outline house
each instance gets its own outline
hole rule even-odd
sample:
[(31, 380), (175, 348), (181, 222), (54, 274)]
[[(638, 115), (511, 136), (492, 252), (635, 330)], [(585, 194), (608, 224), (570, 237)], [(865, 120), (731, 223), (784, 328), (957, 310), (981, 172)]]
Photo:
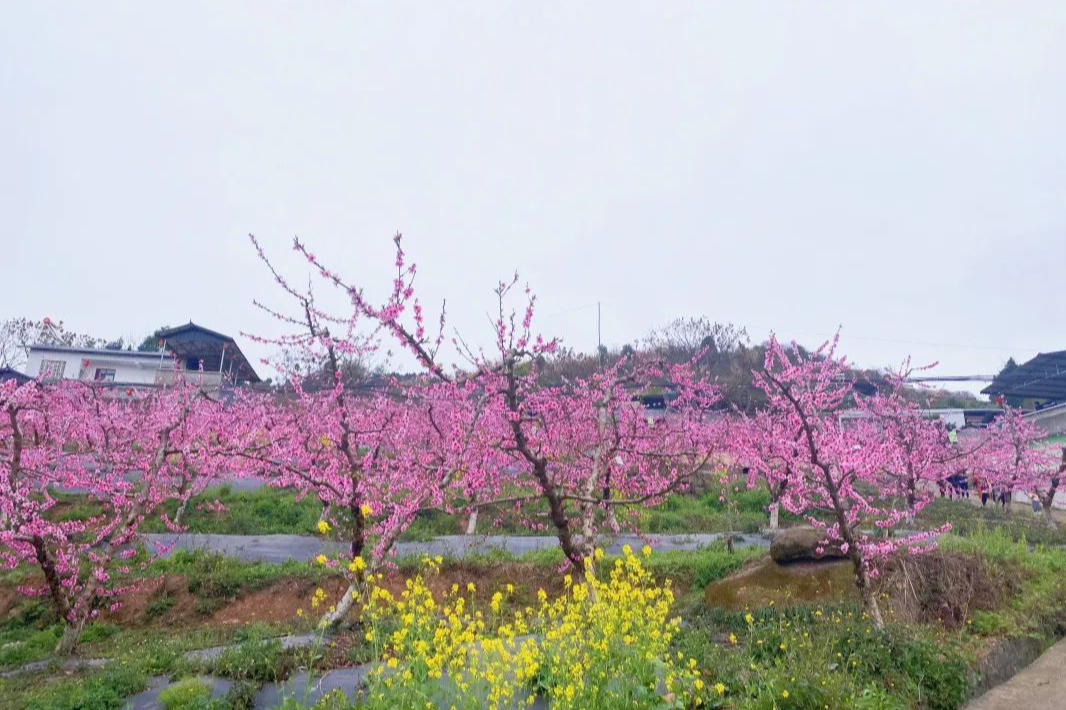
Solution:
[(1048, 353), (1041, 353), (1032, 359), (1020, 365), (1004, 368), (982, 392), (1004, 402), (1023, 409), (1035, 410), (1066, 402), (1066, 350)]
[(15, 381), (19, 385), (29, 381), (31, 378), (24, 374), (8, 367), (0, 367), (0, 382), (11, 380)]
[(239, 385), (260, 383), (261, 380), (232, 337), (197, 325), (190, 321), (185, 325), (160, 331), (160, 347), (175, 357), (185, 370), (197, 370), (201, 368), (206, 372), (220, 373), (228, 383)]
[(194, 379), (207, 389), (216, 389), (222, 386), (259, 383), (260, 379), (232, 337), (201, 327), (191, 322), (186, 325), (161, 331), (158, 351), (140, 351), (100, 348), (85, 348), (43, 344), (30, 346), (28, 350), (27, 373), (44, 381), (77, 380), (112, 386), (167, 386), (181, 378)]

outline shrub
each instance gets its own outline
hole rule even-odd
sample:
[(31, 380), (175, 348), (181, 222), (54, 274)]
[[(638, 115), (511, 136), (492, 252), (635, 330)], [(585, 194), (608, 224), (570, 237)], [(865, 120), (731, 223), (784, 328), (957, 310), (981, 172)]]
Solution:
[(146, 617), (151, 618), (156, 618), (165, 615), (174, 605), (176, 601), (175, 597), (171, 596), (164, 588), (149, 600), (146, 610)]
[(222, 700), (222, 704), (226, 710), (253, 710), (254, 706), (254, 702), (257, 686), (251, 682), (241, 681), (233, 685), (227, 692)]
[(62, 633), (62, 628), (58, 625), (53, 625), (42, 630), (38, 630), (32, 627), (25, 627), (6, 632), (0, 634), (0, 667), (8, 667), (20, 665), (47, 657), (52, 653)]
[(994, 564), (978, 553), (939, 549), (928, 551), (919, 555), (897, 555), (890, 559), (878, 581), (878, 589), (890, 596), (892, 609), (899, 621), (922, 623), (939, 623), (949, 628), (957, 628), (964, 625), (976, 611), (986, 611), (996, 608), (1019, 591), (1021, 569), (1010, 560), (1000, 560)]
[(119, 626), (111, 623), (97, 621), (89, 624), (83, 630), (80, 638), (80, 642), (85, 643), (90, 643), (107, 639), (113, 636), (120, 631)]
[(159, 695), (159, 702), (164, 710), (188, 710), (204, 704), (211, 696), (211, 687), (197, 678), (186, 678), (171, 686), (162, 690)]
[(264, 682), (274, 682), (284, 677), (287, 673), (287, 663), (279, 639), (249, 639), (224, 649), (213, 665), (214, 672), (222, 676), (234, 679)]

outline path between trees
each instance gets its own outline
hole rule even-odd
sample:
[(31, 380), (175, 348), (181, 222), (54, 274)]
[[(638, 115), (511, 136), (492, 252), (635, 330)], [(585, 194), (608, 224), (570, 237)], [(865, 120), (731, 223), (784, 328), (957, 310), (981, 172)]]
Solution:
[(1062, 710), (1066, 705), (1066, 638), (1049, 649), (1033, 663), (1005, 683), (994, 688), (966, 706), (965, 710)]
[[(215, 552), (247, 561), (279, 563), (289, 560), (310, 561), (320, 554), (337, 554), (345, 549), (345, 545), (310, 536), (288, 535), (230, 535), (181, 533), (177, 534), (151, 534), (143, 536), (148, 542), (163, 546), (167, 556), (179, 549)], [(525, 536), (480, 535), (476, 536), (444, 536), (425, 541), (397, 543), (396, 550), (397, 557), (424, 555), (434, 556), (441, 555), (457, 558), (499, 550), (516, 555), (558, 547), (558, 539), (553, 536)], [(618, 553), (626, 543), (636, 549), (648, 543), (657, 551), (694, 550), (725, 538), (723, 533), (651, 535), (643, 538), (635, 535), (620, 535), (603, 548), (609, 553)], [(739, 547), (751, 546), (765, 548), (769, 546), (770, 537), (759, 534), (733, 534), (734, 544)]]

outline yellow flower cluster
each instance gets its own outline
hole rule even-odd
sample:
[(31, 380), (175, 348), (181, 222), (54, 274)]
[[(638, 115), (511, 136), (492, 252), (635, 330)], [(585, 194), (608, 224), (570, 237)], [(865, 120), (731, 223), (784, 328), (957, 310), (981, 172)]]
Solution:
[[(365, 635), (384, 662), (367, 679), (365, 699), (367, 709), (439, 707), (461, 710), (513, 708), (533, 704), (532, 680), (540, 667), (540, 650), (534, 638), (530, 637), (526, 613), (519, 611), (503, 616), (503, 594), (494, 595), (490, 619), (460, 594), (457, 584), (438, 601), (420, 575), (408, 581), (398, 599), (381, 586), (370, 585), (362, 612), (363, 623), (369, 628)], [(440, 562), (427, 559), (423, 563), (434, 571)]]
[(312, 596), (311, 601), (311, 605), (313, 609), (317, 609), (326, 599), (326, 595), (323, 589), (317, 588)]
[[(587, 565), (584, 584), (567, 584), (567, 593), (551, 602), (541, 594), (543, 667), (540, 680), (547, 690), (554, 710), (583, 710), (612, 707), (643, 707), (637, 698), (646, 698), (650, 707), (662, 707), (662, 701), (683, 707), (701, 703), (691, 692), (701, 686), (695, 660), (684, 661), (669, 654), (669, 644), (680, 625), (680, 619), (671, 616), (674, 597), (670, 584), (658, 585), (631, 548), (625, 546), (622, 558), (615, 561), (606, 581), (597, 580), (591, 563)], [(650, 555), (650, 549), (644, 549), (643, 556)]]
[[(602, 582), (595, 576), (591, 559), (582, 580), (564, 577), (565, 592), (555, 599), (538, 589), (539, 607), (508, 609), (516, 589), (512, 583), (491, 594), (487, 609), (478, 608), (476, 584), (456, 585), (436, 596), (425, 577), (440, 570), (441, 558), (423, 558), (423, 573), (407, 581), (398, 596), (384, 588), (382, 575), (367, 575), (357, 589), (363, 635), (380, 664), (368, 676), (360, 707), (369, 710), (400, 708), (449, 708), (453, 710), (516, 709), (533, 705), (536, 692), (546, 695), (553, 710), (594, 710), (610, 708), (679, 708), (700, 705), (703, 685), (695, 660), (669, 654), (669, 645), (681, 622), (670, 614), (675, 599), (670, 584), (658, 585), (639, 557), (627, 546)], [(316, 593), (311, 606), (324, 602), (324, 596)], [(593, 559), (605, 559), (601, 551)]]

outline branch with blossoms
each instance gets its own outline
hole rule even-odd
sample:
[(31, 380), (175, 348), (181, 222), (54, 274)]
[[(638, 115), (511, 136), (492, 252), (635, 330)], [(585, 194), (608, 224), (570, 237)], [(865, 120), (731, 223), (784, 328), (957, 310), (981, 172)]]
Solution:
[[(75, 382), (48, 384), (32, 381), (19, 387), (10, 382), (0, 383), (0, 409), (5, 413), (0, 428), (0, 471), (0, 559), (7, 568), (28, 564), (40, 570), (44, 580), (42, 588), (23, 586), (22, 593), (48, 597), (55, 612), (66, 626), (56, 650), (66, 654), (74, 649), (84, 625), (104, 607), (114, 610), (134, 584), (129, 581), (132, 560), (137, 554), (137, 533), (142, 520), (189, 491), (190, 467), (203, 476), (214, 472), (213, 431), (220, 405), (206, 398), (198, 387), (179, 383), (172, 387), (118, 398), (112, 391)], [(50, 512), (56, 504), (55, 491), (79, 491), (98, 511), (86, 519), (56, 521)]]

